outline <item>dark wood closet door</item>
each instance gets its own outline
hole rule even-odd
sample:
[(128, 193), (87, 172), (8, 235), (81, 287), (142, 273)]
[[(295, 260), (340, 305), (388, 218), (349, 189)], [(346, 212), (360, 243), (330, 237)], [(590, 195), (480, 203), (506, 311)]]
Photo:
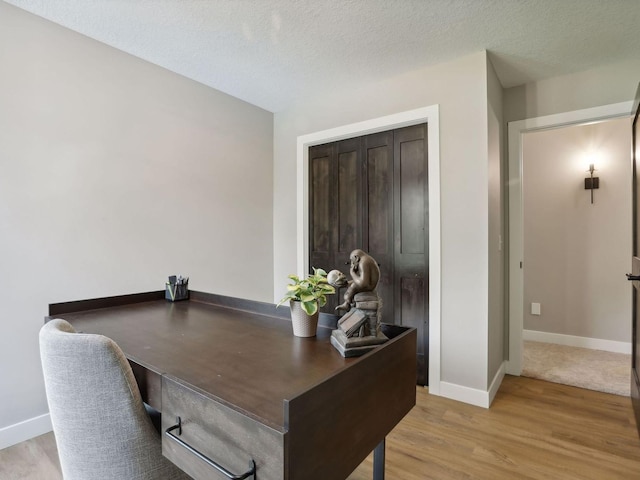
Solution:
[[(350, 252), (357, 248), (361, 248), (362, 242), (362, 162), (361, 139), (356, 138), (336, 142), (336, 156), (337, 164), (334, 190), (336, 197), (336, 209), (332, 218), (337, 229), (334, 261), (332, 269), (341, 270), (349, 279), (349, 262)], [(340, 289), (337, 294), (330, 296), (325, 312), (335, 313), (335, 307), (342, 302), (342, 298), (346, 289)]]
[(394, 131), (394, 318), (396, 323), (417, 328), (418, 338), (417, 353), (418, 357), (417, 380), (419, 384), (427, 384), (428, 340), (428, 195), (426, 125), (413, 126)]
[(365, 153), (364, 194), (364, 216), (362, 249), (375, 258), (379, 265), (381, 275), (377, 289), (378, 293), (383, 300), (382, 321), (386, 323), (395, 323), (393, 302), (394, 292), (393, 225), (393, 132), (389, 131), (363, 137)]
[[(362, 246), (362, 151), (360, 138), (356, 138), (313, 147), (309, 149), (310, 175), (310, 267), (322, 268), (327, 271), (339, 269), (349, 277), (349, 255), (351, 251)], [(335, 295), (329, 296), (327, 304), (321, 311), (334, 313), (335, 307), (342, 302), (343, 289)]]
[[(349, 254), (353, 249), (360, 248), (372, 255), (380, 266), (381, 276), (377, 289), (383, 301), (382, 322), (416, 327), (418, 331), (418, 351), (417, 384), (427, 385), (428, 335), (428, 211), (426, 125), (418, 125), (309, 148), (310, 204), (310, 266), (323, 268), (328, 271), (339, 268), (349, 278)], [(331, 297), (323, 311), (333, 313), (336, 306), (342, 302), (343, 290)]]

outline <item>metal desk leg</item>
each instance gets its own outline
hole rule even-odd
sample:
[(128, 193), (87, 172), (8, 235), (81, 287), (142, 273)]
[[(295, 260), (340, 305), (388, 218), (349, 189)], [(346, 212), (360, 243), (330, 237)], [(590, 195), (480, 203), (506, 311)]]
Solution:
[(373, 480), (384, 480), (385, 472), (385, 438), (374, 448), (373, 469)]

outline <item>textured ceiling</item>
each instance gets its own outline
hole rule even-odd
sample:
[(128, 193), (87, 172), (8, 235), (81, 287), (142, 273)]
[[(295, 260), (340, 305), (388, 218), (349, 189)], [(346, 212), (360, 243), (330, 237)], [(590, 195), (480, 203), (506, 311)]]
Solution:
[(640, 35), (634, 33), (640, 23), (640, 0), (127, 0), (5, 0), (9, 3), (109, 45), (273, 112), (285, 110), (302, 98), (331, 90), (338, 85), (355, 86), (362, 81), (376, 81), (408, 71), (487, 49), (504, 88), (544, 78), (583, 70), (605, 64), (640, 58)]

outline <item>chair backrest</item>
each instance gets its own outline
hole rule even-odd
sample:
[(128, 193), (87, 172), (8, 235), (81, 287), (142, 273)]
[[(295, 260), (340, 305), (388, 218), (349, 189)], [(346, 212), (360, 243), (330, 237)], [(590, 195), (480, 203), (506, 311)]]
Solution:
[(161, 455), (161, 439), (145, 410), (138, 387), (127, 359), (114, 341), (102, 335), (77, 333), (66, 320), (56, 319), (48, 322), (41, 328), (39, 337), (42, 364), (48, 403), (63, 474), (65, 480), (133, 479), (140, 480), (190, 478)]

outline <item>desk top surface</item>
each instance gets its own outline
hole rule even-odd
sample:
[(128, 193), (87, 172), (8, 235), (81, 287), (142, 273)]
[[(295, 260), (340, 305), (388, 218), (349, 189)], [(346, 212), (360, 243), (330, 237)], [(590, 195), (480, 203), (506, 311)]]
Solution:
[(284, 429), (283, 400), (291, 399), (363, 358), (344, 358), (330, 344), (331, 329), (319, 326), (317, 336), (312, 338), (298, 338), (293, 335), (290, 320), (280, 317), (269, 315), (194, 300), (171, 303), (164, 300), (154, 300), (133, 304), (68, 313), (52, 314), (50, 318), (65, 318), (79, 331), (102, 334), (111, 338), (119, 345), (129, 359), (156, 373), (169, 375), (192, 387), (275, 428)]

